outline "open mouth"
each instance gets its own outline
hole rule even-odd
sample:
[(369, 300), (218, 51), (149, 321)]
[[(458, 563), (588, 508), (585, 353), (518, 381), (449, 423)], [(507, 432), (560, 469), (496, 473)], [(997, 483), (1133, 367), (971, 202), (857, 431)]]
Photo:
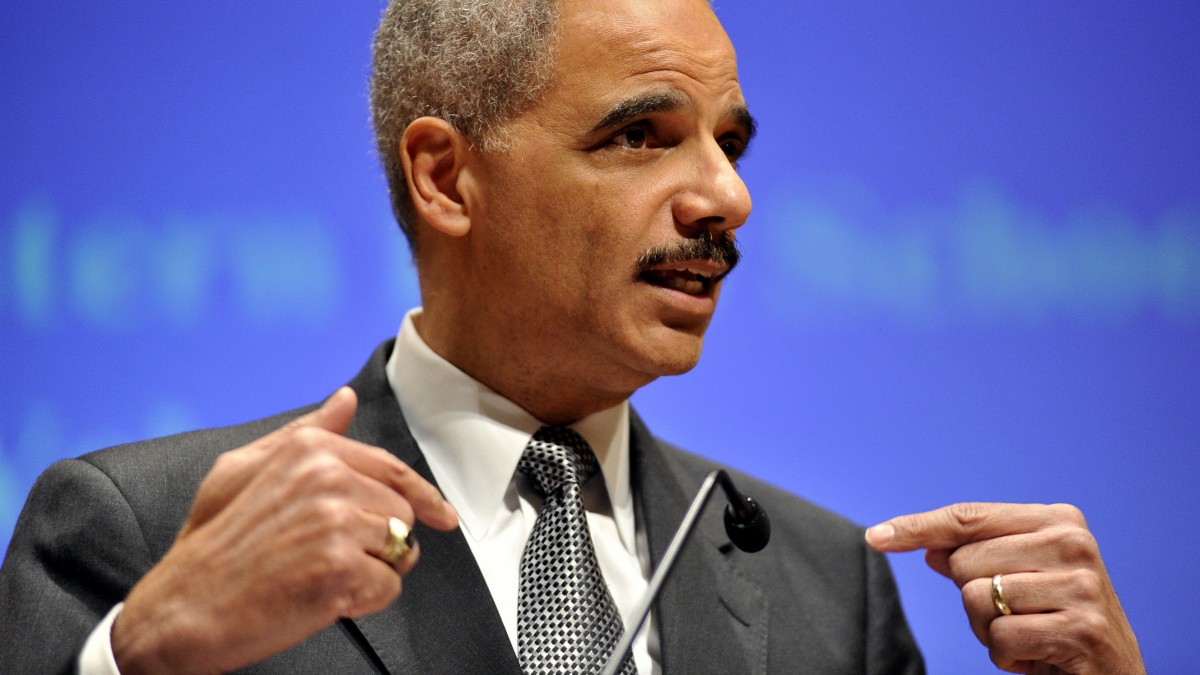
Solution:
[(643, 271), (639, 274), (639, 279), (653, 285), (677, 291), (694, 296), (703, 296), (709, 294), (716, 282), (720, 280), (722, 275), (699, 271), (685, 267), (663, 267)]
[(658, 246), (644, 253), (638, 261), (639, 273), (637, 278), (645, 283), (696, 297), (710, 297), (715, 287), (738, 263), (741, 256), (731, 232), (717, 234), (705, 229), (699, 235), (675, 244)]

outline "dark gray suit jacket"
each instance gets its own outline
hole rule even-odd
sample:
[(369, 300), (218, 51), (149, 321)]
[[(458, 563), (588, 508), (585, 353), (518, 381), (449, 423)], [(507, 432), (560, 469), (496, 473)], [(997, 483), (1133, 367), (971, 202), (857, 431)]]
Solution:
[[(656, 606), (664, 668), (667, 673), (923, 673), (921, 658), (904, 619), (888, 564), (864, 545), (862, 530), (841, 518), (767, 484), (734, 472), (736, 484), (766, 507), (774, 524), (771, 544), (759, 554), (746, 554), (734, 548), (725, 535), (717, 507), (712, 507), (680, 559)], [(239, 426), (195, 432), (112, 448), (55, 464), (36, 483), (21, 515), (0, 575), (0, 672), (70, 672), (83, 641), (97, 623), (166, 552), (184, 521), (199, 483), (220, 453), (243, 445), (304, 413), (303, 409)], [(481, 573), (461, 531), (442, 533), (417, 525), (423, 557), (405, 581), (402, 597), (385, 611), (356, 620), (340, 620), (293, 649), (245, 669), (249, 672), (519, 673), (518, 663)], [(639, 518), (657, 566), (698, 485), (715, 464), (656, 440), (635, 414), (631, 431), (632, 480)], [(383, 371), (391, 342), (383, 344), (352, 383), (361, 403), (347, 436), (387, 449), (431, 481), (429, 468), (410, 434)]]

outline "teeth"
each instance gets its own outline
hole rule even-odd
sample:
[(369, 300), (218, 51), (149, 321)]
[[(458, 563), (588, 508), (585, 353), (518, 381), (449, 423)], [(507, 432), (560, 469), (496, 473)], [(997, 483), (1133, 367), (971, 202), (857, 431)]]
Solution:
[(702, 293), (704, 289), (704, 282), (699, 279), (691, 279), (680, 276), (668, 276), (663, 279), (663, 285), (668, 288), (694, 295)]
[(712, 283), (712, 279), (709, 275), (698, 273), (687, 268), (663, 268), (656, 271), (649, 271), (643, 274), (643, 279), (656, 285), (692, 295), (700, 295), (707, 292)]

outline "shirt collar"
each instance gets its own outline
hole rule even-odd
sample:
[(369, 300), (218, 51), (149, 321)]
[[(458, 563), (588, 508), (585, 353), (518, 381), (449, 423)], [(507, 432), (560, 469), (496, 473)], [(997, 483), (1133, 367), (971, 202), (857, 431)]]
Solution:
[[(466, 534), (476, 540), (483, 540), (500, 510), (527, 442), (543, 424), (531, 414), (454, 366), (435, 352), (421, 339), (414, 322), (422, 310), (418, 307), (406, 313), (386, 368), (387, 376), (411, 432), (426, 459), (445, 497), (456, 507)], [(586, 417), (571, 425), (591, 446), (597, 455), (622, 544), (631, 553), (635, 552), (635, 520), (630, 486), (629, 435), (629, 410), (628, 401)]]

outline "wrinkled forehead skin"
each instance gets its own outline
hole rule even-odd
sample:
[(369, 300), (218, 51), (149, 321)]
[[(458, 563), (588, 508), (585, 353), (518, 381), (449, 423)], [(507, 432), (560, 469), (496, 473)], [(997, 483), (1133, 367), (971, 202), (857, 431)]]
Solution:
[(590, 76), (592, 86), (606, 86), (611, 97), (628, 96), (630, 85), (655, 80), (692, 80), (691, 84), (703, 84), (705, 92), (731, 99), (723, 103), (745, 105), (738, 79), (734, 47), (708, 3), (703, 0), (561, 0), (554, 77), (551, 87), (569, 86), (575, 78)]

